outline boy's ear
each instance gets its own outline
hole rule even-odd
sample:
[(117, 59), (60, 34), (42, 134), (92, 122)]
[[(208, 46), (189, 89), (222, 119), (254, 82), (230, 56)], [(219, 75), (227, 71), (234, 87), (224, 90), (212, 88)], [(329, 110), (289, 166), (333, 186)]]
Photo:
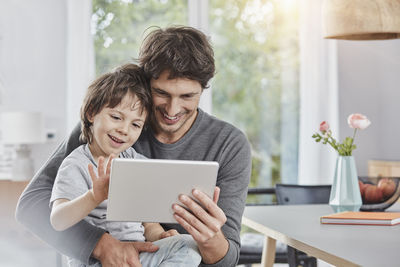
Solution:
[(87, 118), (90, 123), (93, 123), (94, 119), (94, 116), (92, 115), (88, 112), (87, 111), (86, 116)]

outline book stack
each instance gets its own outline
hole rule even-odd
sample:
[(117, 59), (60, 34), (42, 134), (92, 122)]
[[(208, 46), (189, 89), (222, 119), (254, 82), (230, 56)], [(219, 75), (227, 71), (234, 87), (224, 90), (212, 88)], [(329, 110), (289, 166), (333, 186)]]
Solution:
[(349, 212), (344, 212), (323, 216), (319, 219), (322, 224), (339, 224), (352, 225), (384, 225), (389, 226), (393, 225), (400, 224), (400, 212), (355, 212), (347, 211)]

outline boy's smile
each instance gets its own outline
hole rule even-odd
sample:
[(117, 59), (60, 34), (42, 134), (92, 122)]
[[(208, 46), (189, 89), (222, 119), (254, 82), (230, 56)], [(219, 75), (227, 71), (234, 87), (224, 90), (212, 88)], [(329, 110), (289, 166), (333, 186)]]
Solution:
[(107, 157), (111, 154), (115, 154), (117, 156), (123, 151), (127, 149), (135, 143), (140, 135), (146, 119), (146, 112), (142, 111), (140, 103), (137, 97), (130, 94), (127, 94), (122, 100), (120, 104), (113, 108), (105, 107), (97, 114), (90, 119), (93, 125), (92, 126), (93, 140), (89, 147), (96, 162), (99, 156)]

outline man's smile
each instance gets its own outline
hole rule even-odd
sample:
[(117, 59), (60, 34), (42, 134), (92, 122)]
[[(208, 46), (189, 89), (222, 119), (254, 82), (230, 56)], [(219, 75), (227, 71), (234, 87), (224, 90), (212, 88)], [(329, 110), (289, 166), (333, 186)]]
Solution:
[(165, 112), (161, 110), (158, 111), (162, 114), (165, 124), (166, 123), (171, 125), (176, 123), (180, 120), (183, 115), (183, 113), (179, 113), (174, 116), (170, 116)]
[(178, 118), (177, 116), (168, 116), (168, 115), (164, 113), (163, 115), (165, 115), (163, 116), (170, 120), (174, 120)]

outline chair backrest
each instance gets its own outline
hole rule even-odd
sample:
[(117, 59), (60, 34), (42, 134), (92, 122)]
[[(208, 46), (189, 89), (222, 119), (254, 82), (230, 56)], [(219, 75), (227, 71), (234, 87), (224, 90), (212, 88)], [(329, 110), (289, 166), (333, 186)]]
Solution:
[(257, 188), (248, 188), (248, 197), (246, 202), (246, 206), (261, 206), (277, 204), (275, 198), (275, 188), (273, 187), (261, 187)]
[(329, 203), (329, 199), (331, 187), (331, 185), (307, 185), (285, 184), (276, 184), (275, 187), (277, 202), (280, 205), (285, 205), (308, 204), (325, 204)]

